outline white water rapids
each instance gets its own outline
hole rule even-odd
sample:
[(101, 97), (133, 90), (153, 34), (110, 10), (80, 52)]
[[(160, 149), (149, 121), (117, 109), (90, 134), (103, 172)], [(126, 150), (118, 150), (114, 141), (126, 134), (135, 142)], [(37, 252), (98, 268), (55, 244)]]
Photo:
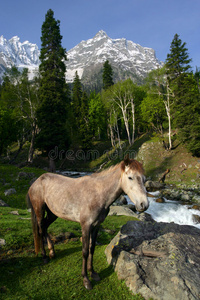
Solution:
[[(173, 222), (180, 225), (191, 225), (196, 227), (200, 229), (200, 224), (196, 224), (193, 219), (193, 215), (199, 215), (200, 217), (200, 211), (192, 209), (191, 210), (189, 205), (183, 205), (178, 202), (179, 201), (174, 201), (165, 199), (165, 203), (158, 203), (156, 202), (156, 198), (158, 198), (159, 192), (153, 192), (155, 193), (150, 193), (156, 197), (154, 198), (148, 197), (149, 201), (149, 208), (145, 212), (151, 215), (154, 220), (158, 222), (166, 222), (168, 223)], [(127, 198), (129, 204), (131, 204), (132, 203), (128, 197)]]

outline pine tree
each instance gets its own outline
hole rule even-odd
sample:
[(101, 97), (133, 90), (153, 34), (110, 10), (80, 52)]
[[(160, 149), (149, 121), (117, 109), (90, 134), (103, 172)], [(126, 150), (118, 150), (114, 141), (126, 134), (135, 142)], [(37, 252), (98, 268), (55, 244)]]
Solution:
[(107, 59), (103, 66), (103, 89), (105, 90), (107, 89), (114, 84), (113, 79), (113, 71), (111, 66), (108, 60)]
[(76, 70), (75, 75), (75, 77), (74, 78), (72, 92), (73, 92), (72, 101), (74, 115), (76, 122), (78, 118), (79, 118), (80, 114), (81, 101), (82, 95), (82, 87), (80, 79), (78, 74)]
[(172, 41), (170, 48), (170, 52), (167, 56), (166, 63), (167, 73), (169, 76), (171, 81), (178, 78), (179, 77), (184, 74), (189, 72), (191, 68), (190, 64), (191, 60), (190, 58), (189, 60), (188, 50), (186, 47), (186, 42), (182, 43), (181, 39), (180, 39), (178, 34), (175, 34), (174, 38)]
[(173, 116), (174, 125), (179, 129), (178, 133), (179, 139), (187, 145), (189, 150), (195, 155), (200, 155), (200, 112), (199, 105), (200, 95), (197, 82), (195, 79), (190, 66), (191, 59), (189, 59), (188, 50), (186, 47), (186, 43), (182, 43), (182, 42), (178, 35), (176, 34), (171, 44), (170, 50), (172, 51), (167, 55), (166, 64), (167, 72), (169, 83), (170, 88), (174, 95)]
[(90, 129), (89, 116), (89, 109), (88, 100), (89, 100), (87, 95), (86, 92), (83, 92), (82, 94), (80, 110), (79, 120), (79, 131), (81, 140), (81, 144), (84, 150), (85, 149), (89, 149), (91, 146), (92, 134)]
[(50, 8), (45, 16), (45, 20), (42, 26), (42, 30), (41, 43), (42, 41), (40, 59), (41, 63), (39, 67), (41, 79), (39, 91), (40, 105), (37, 111), (38, 126), (40, 131), (37, 139), (37, 143), (40, 148), (48, 152), (56, 147), (65, 147), (67, 144), (66, 125), (67, 103), (67, 86), (65, 80), (65, 74), (66, 70), (65, 61), (67, 60), (66, 51), (61, 44), (62, 37), (60, 34), (60, 21), (55, 20), (54, 13)]

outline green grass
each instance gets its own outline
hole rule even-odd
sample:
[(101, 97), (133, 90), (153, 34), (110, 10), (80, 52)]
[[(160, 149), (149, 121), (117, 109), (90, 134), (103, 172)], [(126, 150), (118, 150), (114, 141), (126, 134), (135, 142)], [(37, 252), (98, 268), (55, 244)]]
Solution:
[[(106, 257), (104, 252), (107, 245), (117, 233), (122, 225), (129, 220), (134, 220), (134, 218), (122, 216), (110, 216), (106, 218), (99, 231), (94, 258), (94, 266), (101, 278), (101, 282), (96, 282), (92, 281), (93, 290), (87, 291), (83, 286), (81, 274), (82, 256), (81, 229), (79, 224), (74, 222), (68, 222), (58, 218), (50, 227), (49, 231), (53, 239), (67, 232), (72, 232), (75, 237), (69, 240), (63, 240), (55, 243), (55, 247), (56, 257), (47, 264), (44, 264), (40, 254), (37, 258), (34, 252), (33, 238), (30, 218), (31, 214), (27, 211), (25, 201), (25, 196), (29, 187), (29, 179), (16, 181), (18, 173), (22, 171), (31, 172), (38, 176), (45, 171), (27, 168), (19, 169), (12, 166), (0, 165), (0, 198), (10, 205), (10, 207), (0, 207), (0, 238), (5, 239), (6, 245), (0, 248), (0, 299), (8, 300), (13, 299), (39, 299), (96, 299), (133, 299), (138, 300), (144, 299), (139, 295), (133, 295), (123, 281), (119, 281), (116, 274), (111, 266), (107, 264)], [(3, 192), (10, 187), (16, 188), (17, 193), (6, 197)], [(17, 211), (17, 214), (12, 214), (13, 211)], [(11, 185), (4, 185), (6, 183)]]
[[(26, 208), (26, 204), (25, 197), (26, 199), (26, 194), (30, 186), (30, 183), (31, 179), (25, 179), (17, 180), (18, 174), (21, 172), (33, 173), (33, 177), (39, 177), (42, 173), (46, 172), (45, 171), (41, 169), (31, 168), (25, 167), (20, 169), (12, 165), (0, 164), (0, 199), (1, 199), (5, 202), (11, 207)], [(15, 188), (16, 192), (16, 194), (8, 195), (10, 196), (5, 196), (4, 192), (11, 188)]]

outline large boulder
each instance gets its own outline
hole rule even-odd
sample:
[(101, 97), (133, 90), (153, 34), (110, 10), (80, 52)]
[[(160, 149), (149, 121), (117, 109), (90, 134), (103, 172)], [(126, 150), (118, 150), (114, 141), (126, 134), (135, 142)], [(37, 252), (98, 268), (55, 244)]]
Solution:
[(107, 247), (105, 251), (108, 263), (112, 264), (120, 279), (125, 280), (127, 286), (135, 293), (140, 293), (146, 299), (152, 298), (162, 300), (178, 300), (199, 299), (200, 295), (200, 285), (199, 281), (200, 275), (200, 230), (191, 226), (182, 226), (172, 223), (143, 222), (139, 221), (130, 221), (122, 227), (120, 231)]

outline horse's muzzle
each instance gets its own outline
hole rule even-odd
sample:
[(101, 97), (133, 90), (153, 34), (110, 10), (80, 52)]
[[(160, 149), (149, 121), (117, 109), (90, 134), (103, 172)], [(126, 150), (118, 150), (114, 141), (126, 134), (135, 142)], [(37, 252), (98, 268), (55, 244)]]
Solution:
[(149, 205), (149, 201), (148, 200), (144, 202), (142, 202), (138, 205), (136, 207), (137, 211), (141, 213), (142, 212), (146, 211), (148, 209)]

